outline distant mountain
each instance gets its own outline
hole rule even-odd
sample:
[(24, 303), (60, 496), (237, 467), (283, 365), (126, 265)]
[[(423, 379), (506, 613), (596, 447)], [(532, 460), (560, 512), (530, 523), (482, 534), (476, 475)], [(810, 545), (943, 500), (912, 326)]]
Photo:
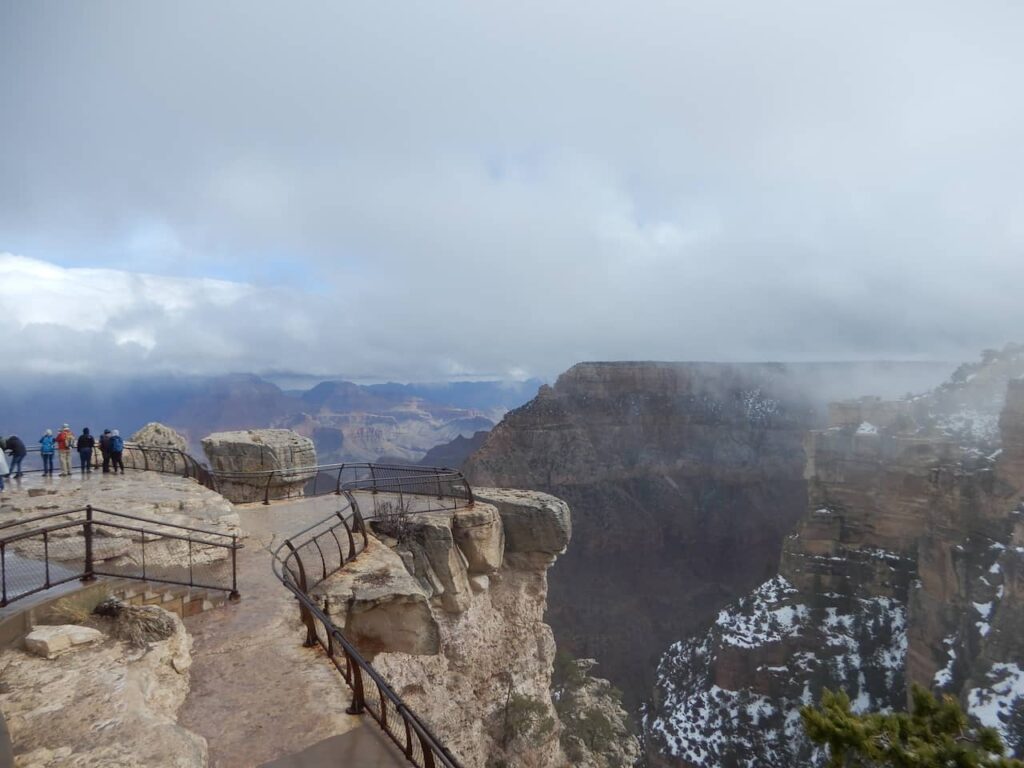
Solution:
[(66, 421), (76, 430), (86, 425), (93, 429), (116, 428), (128, 435), (150, 421), (162, 421), (183, 434), (196, 454), (201, 456), (200, 439), (213, 431), (274, 426), (294, 429), (316, 441), (320, 461), (372, 461), (386, 455), (397, 461), (416, 463), (432, 447), (491, 428), (508, 408), (519, 406), (534, 394), (539, 382), (460, 382), (453, 384), (385, 384), (361, 385), (346, 381), (327, 381), (304, 391), (285, 391), (270, 381), (249, 373), (214, 377), (45, 377), (33, 388), (0, 387), (0, 434), (20, 434), (31, 443), (47, 428), (57, 428)]

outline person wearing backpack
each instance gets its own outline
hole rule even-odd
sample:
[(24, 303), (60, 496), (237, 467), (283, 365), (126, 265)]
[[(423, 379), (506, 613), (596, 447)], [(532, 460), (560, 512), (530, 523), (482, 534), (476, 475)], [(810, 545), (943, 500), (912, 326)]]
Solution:
[(53, 459), (56, 446), (56, 442), (51, 429), (47, 429), (45, 433), (39, 440), (40, 446), (40, 451), (43, 462), (43, 476), (53, 476)]
[(111, 429), (104, 429), (104, 430), (99, 441), (99, 448), (102, 458), (102, 473), (108, 473), (110, 469), (110, 453)]
[(71, 451), (75, 444), (75, 439), (72, 431), (67, 423), (65, 423), (56, 438), (57, 449), (61, 467), (61, 471), (60, 476), (71, 476)]
[(77, 440), (77, 447), (80, 458), (81, 470), (81, 474), (91, 473), (92, 469), (91, 463), (92, 453), (95, 446), (95, 438), (90, 434), (90, 430), (87, 426)]
[(0, 449), (0, 491), (4, 491), (4, 478), (8, 473), (8, 467), (4, 450)]
[(11, 456), (7, 473), (8, 478), (12, 475), (17, 479), (22, 477), (22, 462), (28, 452), (24, 442), (16, 435), (10, 435), (6, 440), (3, 447)]
[(120, 468), (121, 474), (124, 474), (123, 454), (124, 446), (123, 440), (119, 434), (119, 430), (114, 429), (110, 437), (110, 446), (109, 451), (114, 473)]

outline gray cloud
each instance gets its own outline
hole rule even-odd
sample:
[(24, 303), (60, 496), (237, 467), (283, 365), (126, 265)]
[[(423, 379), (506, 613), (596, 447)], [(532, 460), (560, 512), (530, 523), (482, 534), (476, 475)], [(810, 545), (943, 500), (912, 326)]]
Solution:
[[(7, 3), (0, 11), (0, 249), (68, 267), (90, 266), (180, 278), (218, 277), (246, 285), (246, 300), (227, 306), (200, 301), (185, 315), (167, 314), (143, 291), (109, 325), (81, 332), (66, 354), (89, 349), (90, 360), (198, 371), (285, 368), (416, 378), (515, 371), (549, 375), (583, 358), (752, 359), (963, 357), (1020, 335), (1024, 314), (1017, 287), (1024, 284), (1024, 106), (1017, 96), (1024, 8), (1014, 3), (692, 2), (607, 4), (259, 4)], [(62, 344), (35, 326), (0, 342), (0, 353), (15, 366), (43, 366)], [(116, 324), (144, 325), (131, 311), (152, 324), (151, 349), (117, 342)], [(34, 296), (6, 291), (0, 311), (14, 313)]]

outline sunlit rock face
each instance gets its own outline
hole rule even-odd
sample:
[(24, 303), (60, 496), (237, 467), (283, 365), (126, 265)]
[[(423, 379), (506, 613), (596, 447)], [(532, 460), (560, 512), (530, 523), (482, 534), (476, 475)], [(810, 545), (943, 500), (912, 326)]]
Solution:
[(667, 646), (711, 618), (721, 607), (776, 571), (781, 541), (805, 508), (803, 435), (818, 417), (809, 398), (797, 391), (791, 375), (783, 366), (643, 363), (590, 363), (574, 366), (528, 404), (510, 413), (463, 467), (473, 484), (539, 489), (566, 500), (573, 510), (573, 543), (552, 570), (548, 617), (560, 646), (577, 656), (598, 658), (601, 671), (635, 704), (648, 696), (658, 658)]
[[(304, 484), (313, 477), (314, 472), (306, 469), (317, 465), (316, 451), (312, 440), (289, 430), (277, 429), (251, 430), (214, 433), (203, 439), (202, 444), (211, 468), (217, 476), (217, 488), (226, 497), (236, 503), (262, 501), (267, 495), (271, 499), (287, 498), (301, 495)], [(263, 473), (277, 471), (271, 475), (255, 475), (251, 477), (232, 476), (232, 473)]]
[(846, 690), (858, 711), (905, 707), (911, 681), (957, 695), (980, 722), (999, 728), (1018, 753), (1024, 746), (1024, 676), (1018, 664), (1024, 647), (1024, 614), (1020, 599), (1024, 554), (1019, 509), (1024, 443), (1024, 362), (1019, 349), (1012, 347), (956, 372), (951, 380), (926, 395), (895, 402), (868, 400), (838, 404), (829, 410), (832, 424), (807, 436), (808, 506), (796, 532), (785, 540), (778, 574), (718, 614), (706, 630), (673, 644), (661, 660), (645, 727), (652, 766), (759, 766), (820, 765), (825, 761), (803, 738), (798, 706), (818, 700), (823, 687)]

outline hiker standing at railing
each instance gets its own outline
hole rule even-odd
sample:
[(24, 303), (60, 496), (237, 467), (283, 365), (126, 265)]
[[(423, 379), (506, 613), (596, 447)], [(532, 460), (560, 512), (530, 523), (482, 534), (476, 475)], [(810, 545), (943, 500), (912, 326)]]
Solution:
[(56, 437), (57, 449), (61, 467), (61, 476), (71, 476), (71, 451), (75, 445), (75, 436), (66, 422)]
[(4, 491), (4, 477), (10, 472), (7, 464), (5, 451), (0, 448), (0, 491)]
[(109, 448), (109, 453), (113, 468), (115, 474), (119, 467), (122, 475), (125, 471), (123, 461), (123, 454), (124, 444), (123, 439), (120, 437), (119, 430), (114, 429), (110, 437)]
[(95, 438), (90, 434), (90, 430), (87, 426), (77, 440), (77, 447), (79, 454), (82, 474), (91, 473), (92, 469), (91, 463), (92, 453), (95, 446)]
[(111, 430), (106, 428), (103, 432), (99, 441), (99, 449), (102, 456), (102, 473), (109, 473), (110, 459), (110, 452)]
[(52, 476), (53, 472), (53, 461), (56, 443), (51, 429), (47, 429), (39, 441), (40, 445), (40, 451), (43, 463), (43, 476)]
[(13, 474), (16, 479), (22, 477), (22, 462), (28, 452), (24, 442), (16, 435), (11, 435), (4, 441), (0, 438), (0, 449), (10, 453), (11, 457), (8, 470), (5, 474), (9, 477)]

